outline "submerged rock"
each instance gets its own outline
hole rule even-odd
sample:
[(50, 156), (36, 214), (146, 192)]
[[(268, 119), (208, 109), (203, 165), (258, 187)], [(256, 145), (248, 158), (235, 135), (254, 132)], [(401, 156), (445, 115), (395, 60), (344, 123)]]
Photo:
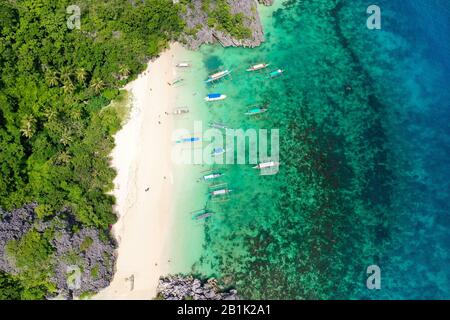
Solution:
[(160, 278), (158, 287), (157, 288), (157, 297), (166, 300), (240, 300), (235, 289), (228, 290), (222, 290), (218, 284), (216, 279), (212, 278), (206, 281), (202, 281), (191, 276), (174, 275)]

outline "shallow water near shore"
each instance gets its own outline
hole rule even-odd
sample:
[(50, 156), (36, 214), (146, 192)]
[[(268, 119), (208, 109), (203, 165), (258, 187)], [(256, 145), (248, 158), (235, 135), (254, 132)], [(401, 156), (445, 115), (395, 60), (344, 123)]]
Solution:
[[(401, 299), (446, 298), (450, 293), (450, 256), (447, 249), (450, 244), (449, 168), (448, 164), (450, 135), (448, 102), (449, 46), (443, 39), (448, 35), (450, 14), (445, 1), (412, 1), (409, 5), (399, 1), (381, 1), (382, 30), (367, 30), (365, 1), (342, 1), (336, 6), (333, 1), (289, 1), (274, 8), (260, 8), (267, 41), (260, 47), (252, 49), (205, 46), (191, 56), (196, 67), (182, 96), (197, 109), (199, 113), (186, 120), (186, 127), (196, 120), (221, 122), (232, 128), (280, 129), (280, 173), (262, 177), (249, 165), (220, 165), (213, 168), (226, 174), (220, 182), (234, 190), (227, 201), (209, 202), (206, 184), (196, 181), (208, 167), (190, 165), (179, 170), (191, 170), (179, 185), (178, 212), (185, 212), (181, 219), (189, 220), (188, 212), (207, 206), (216, 214), (204, 224), (204, 238), (190, 242), (189, 228), (184, 228), (176, 245), (187, 257), (181, 271), (192, 265), (192, 272), (207, 276), (216, 276), (235, 286), (243, 298), (297, 299), (358, 298), (373, 299), (394, 298)], [(377, 264), (382, 271), (381, 290), (367, 290), (367, 268)], [(232, 76), (211, 86), (203, 84), (204, 77), (218, 68), (232, 69)], [(249, 106), (269, 102), (269, 111), (257, 118), (248, 118), (245, 114)], [(219, 92), (229, 96), (224, 102), (204, 103), (203, 98), (206, 92)], [(271, 63), (267, 70), (253, 73), (245, 72), (246, 67), (259, 62)], [(266, 73), (279, 68), (286, 70), (281, 77), (269, 80)], [(202, 250), (189, 251), (192, 243), (203, 243)], [(183, 195), (183, 186), (189, 186), (189, 195)]]

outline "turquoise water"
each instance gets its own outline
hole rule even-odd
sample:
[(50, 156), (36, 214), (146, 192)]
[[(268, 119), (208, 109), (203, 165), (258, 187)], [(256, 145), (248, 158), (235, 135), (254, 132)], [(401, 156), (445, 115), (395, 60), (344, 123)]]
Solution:
[[(207, 203), (216, 214), (205, 225), (203, 250), (193, 269), (195, 273), (221, 277), (226, 284), (235, 285), (243, 298), (300, 299), (317, 299), (448, 298), (450, 293), (449, 247), (450, 243), (449, 177), (450, 169), (448, 164), (450, 135), (449, 118), (449, 44), (443, 40), (449, 33), (450, 12), (445, 1), (377, 1), (382, 10), (382, 30), (367, 30), (366, 25), (368, 3), (362, 0), (350, 1), (303, 0), (286, 2), (278, 9), (262, 9), (267, 41), (257, 49), (205, 47), (200, 52), (203, 67), (211, 72), (220, 67), (232, 69), (232, 77), (209, 87), (199, 83), (199, 90), (225, 93), (229, 99), (215, 104), (207, 104), (200, 98), (195, 102), (208, 113), (207, 117), (233, 128), (276, 128), (280, 130), (280, 173), (270, 176), (261, 176), (249, 165), (221, 165), (214, 168), (226, 172), (222, 182), (234, 191), (226, 201)], [(373, 263), (382, 268), (381, 290), (367, 290), (366, 285), (366, 268)], [(259, 118), (251, 119), (244, 115), (250, 105), (270, 103), (269, 111)], [(244, 72), (248, 66), (260, 62), (271, 63), (267, 71), (254, 73)], [(265, 73), (278, 68), (285, 69), (283, 76), (269, 80)], [(206, 199), (207, 186), (203, 186), (202, 196)]]

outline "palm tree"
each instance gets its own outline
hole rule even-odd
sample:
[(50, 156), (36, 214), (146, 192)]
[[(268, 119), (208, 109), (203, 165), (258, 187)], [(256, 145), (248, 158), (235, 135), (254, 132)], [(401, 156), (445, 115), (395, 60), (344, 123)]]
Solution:
[(61, 81), (66, 82), (70, 81), (71, 83), (71, 79), (72, 73), (70, 68), (66, 66), (64, 66), (63, 68), (62, 66), (60, 73), (60, 77)]
[(44, 114), (44, 115), (47, 119), (47, 121), (51, 121), (55, 119), (57, 115), (57, 111), (53, 108), (49, 107), (45, 109)]
[(81, 68), (77, 69), (75, 74), (76, 78), (79, 83), (84, 83), (85, 79), (86, 81), (87, 72), (84, 68)]
[(81, 118), (81, 112), (80, 108), (76, 107), (72, 107), (69, 112), (69, 115), (71, 119), (76, 120), (80, 120)]
[(59, 82), (58, 81), (58, 77), (56, 72), (54, 71), (47, 71), (45, 75), (45, 79), (48, 85), (51, 87), (57, 86)]
[(61, 136), (60, 141), (64, 146), (67, 146), (72, 140), (71, 134), (70, 130), (66, 129), (62, 132)]
[(22, 134), (24, 136), (29, 139), (30, 138), (32, 137), (35, 131), (35, 129), (36, 119), (32, 116), (34, 115), (27, 115), (21, 120), (21, 124), (20, 131)]
[(75, 87), (71, 81), (70, 80), (66, 80), (68, 81), (65, 81), (63, 86), (62, 88), (64, 92), (65, 94), (66, 92), (66, 94), (74, 91)]
[(71, 155), (66, 151), (61, 151), (63, 152), (59, 153), (56, 159), (56, 162), (59, 163), (65, 164), (69, 162), (71, 159)]
[(98, 93), (104, 88), (104, 83), (101, 79), (97, 78), (96, 78), (91, 81), (91, 86), (97, 94)]

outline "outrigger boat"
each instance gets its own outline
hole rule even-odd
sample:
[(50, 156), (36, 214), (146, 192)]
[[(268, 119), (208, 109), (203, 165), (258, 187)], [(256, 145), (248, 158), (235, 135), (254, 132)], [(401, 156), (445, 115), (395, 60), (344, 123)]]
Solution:
[(270, 78), (274, 78), (279, 76), (285, 71), (281, 69), (277, 69), (277, 70), (270, 72), (269, 75)]
[(168, 83), (170, 86), (174, 85), (183, 81), (185, 79), (179, 78), (174, 79), (172, 82), (168, 82)]
[(259, 63), (261, 64), (257, 64), (252, 66), (245, 70), (248, 72), (250, 72), (260, 70), (268, 67), (270, 65), (265, 63)]
[(226, 195), (232, 192), (232, 191), (233, 190), (229, 189), (224, 188), (226, 189), (221, 189), (215, 190), (211, 192), (211, 196), (214, 197)]
[(187, 68), (191, 66), (188, 62), (181, 62), (177, 64), (176, 67), (181, 68)]
[(221, 173), (210, 173), (212, 174), (204, 175), (203, 178), (205, 181), (219, 178), (223, 176), (223, 174)]
[(211, 82), (216, 81), (231, 74), (231, 71), (229, 70), (225, 70), (209, 75), (207, 79), (208, 80), (205, 80), (206, 83), (210, 83)]
[(226, 183), (221, 183), (211, 186), (210, 185), (209, 192), (210, 198), (214, 201), (225, 201), (229, 199), (229, 194), (234, 190), (228, 189), (228, 184)]
[(212, 216), (214, 214), (211, 212), (206, 212), (206, 213), (199, 215), (198, 215), (194, 217), (196, 221), (197, 220), (203, 220)]
[(205, 209), (202, 209), (197, 211), (191, 212), (191, 213), (193, 217), (192, 218), (196, 220), (203, 220), (212, 216), (214, 213)]
[(210, 124), (209, 122), (209, 127), (217, 129), (226, 129), (229, 128), (225, 125), (221, 123), (215, 122), (211, 122)]
[(198, 137), (187, 137), (185, 138), (181, 138), (181, 139), (176, 141), (176, 143), (191, 143), (200, 141), (200, 138)]
[(247, 115), (251, 116), (260, 114), (264, 113), (269, 110), (268, 109), (267, 106), (262, 106), (264, 107), (258, 107), (250, 109), (244, 114)]
[(268, 162), (264, 162), (257, 165), (252, 168), (257, 169), (261, 169), (259, 170), (270, 168), (277, 167), (281, 164), (278, 162), (274, 161), (270, 161)]
[(213, 148), (213, 149), (211, 153), (212, 156), (219, 156), (225, 153), (227, 151), (224, 148), (220, 147), (217, 147)]
[(180, 107), (182, 108), (178, 108), (174, 109), (173, 114), (174, 115), (180, 115), (189, 113), (189, 109), (186, 107)]
[(209, 102), (223, 100), (227, 98), (227, 96), (223, 94), (219, 93), (211, 93), (213, 94), (208, 94), (205, 98), (206, 101)]

